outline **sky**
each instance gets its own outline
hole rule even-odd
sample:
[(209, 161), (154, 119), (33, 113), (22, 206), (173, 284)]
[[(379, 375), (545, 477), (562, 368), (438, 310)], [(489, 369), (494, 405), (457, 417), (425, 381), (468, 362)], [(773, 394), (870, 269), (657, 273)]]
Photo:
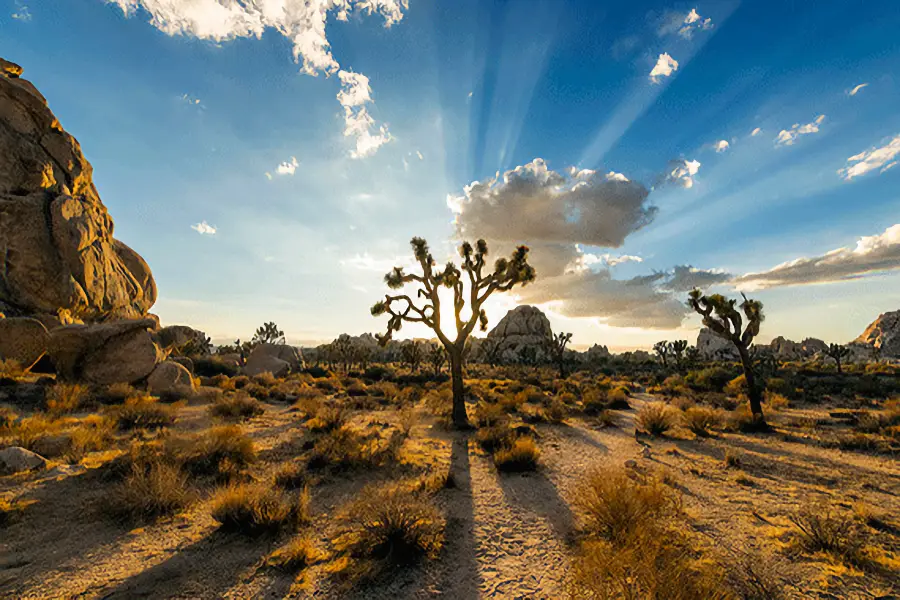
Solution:
[[(454, 256), (460, 239), (487, 239), (493, 258), (528, 244), (536, 282), (490, 299), (487, 312), (493, 325), (516, 304), (536, 304), (547, 312), (554, 330), (572, 332), (574, 347), (647, 348), (660, 339), (695, 339), (701, 323), (684, 304), (692, 286), (737, 297), (741, 291), (764, 302), (766, 319), (758, 339), (816, 337), (831, 342), (849, 342), (881, 313), (900, 309), (900, 4), (893, 0), (658, 2), (604, 3), (582, 0), (0, 0), (0, 55), (21, 65), (94, 166), (95, 183), (115, 222), (115, 234), (149, 261), (161, 294), (153, 310), (165, 324), (190, 324), (221, 342), (249, 338), (262, 321), (276, 321), (292, 344), (314, 344), (348, 333), (382, 332), (386, 322), (372, 318), (368, 308), (388, 291), (381, 278), (393, 265), (411, 265), (410, 237), (425, 237), (439, 263)], [(431, 337), (413, 324), (399, 335)]]

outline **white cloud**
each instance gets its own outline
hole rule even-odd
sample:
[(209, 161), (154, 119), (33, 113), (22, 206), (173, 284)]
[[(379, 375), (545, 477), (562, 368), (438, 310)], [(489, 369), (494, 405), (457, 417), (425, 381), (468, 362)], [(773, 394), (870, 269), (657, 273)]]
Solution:
[(869, 85), (868, 83), (863, 83), (858, 85), (857, 85), (847, 92), (848, 95), (852, 97), (859, 93), (861, 90)]
[(273, 178), (272, 174), (269, 172), (265, 172), (265, 176), (266, 176), (268, 180), (272, 180)]
[(694, 183), (694, 177), (698, 173), (701, 163), (695, 160), (677, 159), (670, 161), (666, 171), (662, 177), (662, 182), (678, 185), (685, 188), (692, 188)]
[(730, 145), (728, 141), (723, 139), (724, 140), (720, 140), (713, 145), (717, 153), (721, 153), (726, 151)]
[(659, 55), (658, 61), (650, 72), (649, 77), (653, 83), (659, 83), (661, 77), (667, 77), (677, 70), (678, 66), (678, 62), (667, 53), (664, 53)]
[(190, 227), (197, 232), (202, 235), (215, 235), (217, 232), (217, 227), (209, 225), (205, 220)]
[(762, 132), (761, 128), (757, 127), (758, 128), (753, 129), (750, 135), (754, 137), (758, 135)]
[(628, 255), (598, 254), (586, 253), (581, 250), (580, 246), (576, 245), (577, 250), (579, 254), (575, 260), (566, 267), (566, 272), (571, 273), (578, 273), (590, 269), (592, 266), (599, 265), (603, 267), (611, 267), (630, 262), (643, 262), (642, 258), (638, 256)]
[(843, 247), (827, 252), (820, 256), (809, 258), (801, 258), (781, 264), (765, 272), (751, 273), (734, 279), (732, 283), (738, 288), (749, 290), (784, 286), (833, 282), (860, 278), (878, 273), (900, 269), (900, 224), (895, 224), (878, 235), (860, 237), (855, 248)]
[(819, 115), (813, 122), (803, 125), (796, 123), (792, 126), (790, 130), (781, 130), (775, 140), (776, 145), (793, 145), (799, 136), (819, 132), (819, 125), (825, 120), (825, 115)]
[(605, 175), (606, 180), (611, 181), (617, 181), (626, 182), (630, 181), (624, 174), (615, 172), (611, 171)]
[(855, 163), (839, 170), (838, 174), (846, 180), (867, 174), (871, 171), (878, 169), (883, 172), (897, 165), (897, 158), (900, 154), (900, 133), (884, 145), (880, 147), (874, 147), (851, 157), (847, 159), (847, 163)]
[[(293, 176), (299, 164), (298, 160), (292, 156), (290, 160), (283, 162), (277, 166), (275, 170), (276, 174), (281, 175), (289, 175)], [(272, 179), (271, 174), (267, 172), (266, 174), (269, 179)]]
[(189, 94), (185, 93), (179, 98), (185, 103), (191, 105), (200, 105), (200, 99), (193, 96)]
[(417, 157), (421, 160), (424, 160), (424, 156), (423, 155), (420, 151), (416, 151), (416, 153)]
[(16, 10), (11, 14), (11, 18), (24, 22), (28, 22), (32, 20), (32, 16), (27, 5), (23, 1), (17, 0), (16, 5)]
[(686, 39), (690, 39), (695, 31), (700, 30), (707, 30), (712, 28), (713, 26), (711, 19), (709, 18), (704, 19), (700, 16), (695, 8), (693, 8), (684, 19), (681, 25), (678, 29), (678, 35)]
[(396, 266), (401, 266), (408, 269), (414, 267), (415, 262), (408, 256), (399, 256), (392, 258), (378, 258), (374, 257), (367, 252), (361, 254), (357, 254), (351, 257), (338, 261), (342, 266), (365, 271), (376, 272), (382, 274), (388, 273)]
[[(105, 0), (120, 7), (127, 16), (132, 16), (140, 7), (148, 13), (153, 26), (170, 35), (184, 35), (219, 42), (245, 37), (260, 38), (266, 29), (273, 29), (291, 41), (295, 62), (302, 63), (301, 72), (312, 76), (339, 73), (343, 87), (338, 96), (345, 112), (345, 136), (356, 137), (356, 148), (351, 154), (355, 159), (369, 155), (390, 139), (386, 126), (381, 126), (373, 133), (374, 122), (364, 105), (371, 101), (367, 77), (364, 86), (358, 84), (359, 80), (347, 84), (344, 74), (331, 52), (331, 46), (326, 35), (326, 24), (330, 13), (334, 13), (336, 19), (346, 21), (352, 11), (368, 14), (376, 13), (382, 17), (387, 27), (399, 22), (408, 6), (407, 0), (111, 0)], [(350, 72), (349, 76), (364, 77)]]

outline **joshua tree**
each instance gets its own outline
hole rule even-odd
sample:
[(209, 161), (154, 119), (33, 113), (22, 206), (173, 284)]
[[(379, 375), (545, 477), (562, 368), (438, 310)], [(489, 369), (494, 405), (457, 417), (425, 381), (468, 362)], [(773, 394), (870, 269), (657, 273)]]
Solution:
[(842, 374), (842, 361), (850, 355), (851, 351), (847, 346), (832, 343), (824, 352), (828, 356), (833, 359), (836, 363), (838, 373)]
[(412, 372), (418, 371), (420, 364), (425, 357), (425, 353), (421, 343), (417, 341), (411, 341), (401, 345), (401, 356), (404, 363), (407, 364)]
[(670, 342), (668, 346), (669, 353), (675, 358), (677, 365), (680, 369), (682, 365), (684, 353), (688, 346), (687, 340), (675, 340), (677, 341)]
[[(705, 296), (698, 288), (689, 293), (688, 305), (702, 317), (703, 324), (715, 334), (732, 342), (738, 351), (746, 380), (751, 411), (757, 426), (762, 429), (767, 428), (762, 410), (762, 386), (755, 376), (753, 362), (749, 351), (754, 338), (758, 335), (761, 323), (764, 319), (762, 302), (749, 300), (742, 293), (743, 301), (739, 306), (740, 312), (735, 308), (736, 300), (730, 300), (719, 294)], [(743, 326), (742, 312), (747, 321), (746, 327)]]
[(447, 356), (446, 351), (442, 345), (433, 344), (428, 355), (428, 360), (433, 370), (435, 377), (439, 376), (444, 365), (447, 361)]
[(670, 350), (670, 343), (665, 340), (657, 342), (658, 343), (654, 344), (653, 349), (661, 359), (663, 363), (664, 367), (667, 367), (667, 358), (669, 354)]
[[(477, 324), (485, 332), (488, 322), (486, 313), (482, 307), (486, 300), (495, 292), (506, 292), (518, 284), (526, 284), (534, 280), (535, 272), (527, 260), (528, 248), (520, 245), (509, 259), (500, 258), (485, 272), (488, 249), (485, 240), (478, 240), (474, 246), (466, 241), (458, 249), (462, 260), (461, 270), (452, 261), (439, 271), (425, 240), (417, 237), (410, 240), (414, 255), (422, 270), (422, 274), (405, 274), (402, 267), (396, 267), (384, 278), (390, 289), (398, 289), (409, 283), (414, 283), (418, 289), (413, 297), (406, 295), (386, 295), (385, 299), (376, 303), (371, 310), (373, 316), (390, 315), (386, 334), (378, 337), (383, 344), (390, 340), (394, 332), (400, 330), (403, 321), (423, 323), (434, 331), (447, 351), (452, 379), (453, 401), (452, 420), (460, 429), (468, 426), (464, 395), (463, 364), (467, 341)], [(441, 328), (441, 300), (439, 293), (441, 286), (452, 290), (456, 332), (455, 338), (448, 336)], [(463, 272), (467, 273), (469, 317), (465, 319), (463, 312), (467, 305)], [(415, 304), (413, 298), (424, 301), (420, 307)]]
[(485, 337), (482, 341), (479, 347), (479, 353), (482, 361), (494, 368), (499, 362), (504, 340), (503, 338), (489, 337)]
[(253, 344), (265, 343), (280, 344), (286, 344), (284, 334), (273, 321), (265, 323), (257, 329), (252, 339)]
[(565, 360), (565, 350), (572, 337), (573, 333), (563, 333), (555, 334), (551, 333), (551, 337), (547, 338), (545, 345), (549, 355), (553, 358), (557, 365), (560, 379), (566, 379)]

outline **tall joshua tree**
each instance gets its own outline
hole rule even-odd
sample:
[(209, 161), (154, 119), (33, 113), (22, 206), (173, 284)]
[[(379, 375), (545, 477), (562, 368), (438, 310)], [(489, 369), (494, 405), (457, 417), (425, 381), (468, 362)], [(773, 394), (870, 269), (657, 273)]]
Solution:
[(409, 367), (410, 371), (414, 372), (418, 371), (420, 365), (425, 356), (425, 350), (421, 342), (412, 340), (406, 343), (401, 346), (401, 357), (404, 363)]
[[(758, 335), (761, 323), (764, 319), (762, 302), (747, 299), (742, 293), (743, 301), (739, 306), (740, 312), (736, 307), (736, 300), (727, 298), (719, 294), (705, 296), (700, 290), (696, 289), (689, 293), (688, 305), (696, 312), (701, 315), (703, 324), (715, 334), (732, 342), (738, 351), (748, 388), (749, 401), (752, 415), (758, 427), (764, 429), (766, 425), (761, 405), (762, 397), (762, 382), (757, 381), (750, 349), (753, 339)], [(743, 317), (747, 320), (746, 326), (743, 325)]]
[(661, 359), (664, 367), (667, 367), (667, 358), (669, 354), (670, 350), (670, 343), (665, 340), (658, 342), (654, 344), (653, 349)]
[[(477, 324), (485, 332), (488, 323), (487, 316), (483, 308), (485, 301), (495, 292), (506, 292), (518, 284), (527, 284), (535, 279), (535, 270), (528, 263), (528, 247), (519, 246), (509, 259), (501, 258), (495, 262), (492, 269), (487, 266), (488, 247), (484, 240), (478, 240), (475, 245), (465, 241), (459, 248), (462, 264), (460, 269), (452, 262), (448, 262), (443, 269), (438, 269), (426, 241), (415, 236), (411, 241), (411, 247), (422, 274), (406, 274), (402, 267), (396, 267), (384, 277), (389, 288), (396, 290), (413, 283), (418, 289), (414, 295), (386, 295), (384, 300), (376, 303), (371, 310), (373, 317), (388, 313), (389, 319), (386, 334), (377, 338), (383, 344), (390, 340), (394, 332), (401, 329), (403, 321), (423, 323), (433, 330), (447, 351), (451, 372), (453, 396), (452, 418), (455, 426), (463, 428), (468, 426), (464, 395), (463, 366), (467, 341)], [(441, 286), (452, 290), (456, 335), (452, 337), (443, 331), (441, 325), (441, 300), (439, 293)], [(470, 314), (467, 318), (462, 315), (467, 305), (467, 294)]]
[(552, 334), (551, 332), (551, 337), (547, 338), (545, 344), (550, 355), (557, 364), (560, 379), (565, 379), (567, 375), (565, 369), (565, 350), (572, 337), (573, 333), (566, 333)]
[(265, 323), (257, 329), (252, 339), (252, 343), (256, 344), (261, 343), (285, 344), (284, 332), (280, 330), (274, 321)]
[(840, 375), (842, 372), (842, 361), (850, 355), (850, 349), (843, 345), (831, 343), (824, 352), (836, 362), (837, 371)]
[(684, 353), (688, 346), (687, 340), (676, 340), (668, 344), (669, 353), (673, 356), (679, 369), (682, 365)]

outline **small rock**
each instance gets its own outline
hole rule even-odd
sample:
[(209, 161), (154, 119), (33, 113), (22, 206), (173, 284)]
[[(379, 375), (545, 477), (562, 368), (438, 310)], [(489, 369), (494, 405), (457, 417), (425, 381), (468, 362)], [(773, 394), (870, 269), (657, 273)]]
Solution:
[(641, 449), (641, 454), (643, 458), (650, 458), (651, 456), (651, 451), (649, 447), (645, 446)]
[(24, 448), (18, 447), (10, 447), (0, 450), (0, 470), (9, 473), (16, 473), (46, 467), (48, 462), (45, 458)]
[(23, 68), (19, 65), (10, 61), (0, 58), (0, 72), (7, 77), (12, 78), (19, 78), (23, 72)]
[(195, 391), (194, 383), (190, 373), (185, 367), (180, 364), (170, 360), (162, 363), (157, 366), (150, 375), (147, 380), (148, 390), (153, 394), (176, 393), (188, 394)]
[(628, 468), (632, 469), (637, 467), (637, 463), (634, 459), (630, 459), (625, 461), (624, 465), (627, 469)]

